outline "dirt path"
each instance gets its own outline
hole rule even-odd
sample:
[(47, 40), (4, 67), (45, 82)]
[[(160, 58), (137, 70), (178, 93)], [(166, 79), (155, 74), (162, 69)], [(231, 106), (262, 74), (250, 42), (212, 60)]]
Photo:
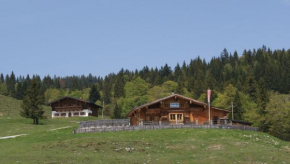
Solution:
[(70, 128), (72, 126), (65, 126), (67, 127), (63, 127), (54, 129), (47, 130), (50, 131), (51, 131), (63, 129)]
[(0, 139), (5, 139), (14, 138), (27, 135), (28, 134), (19, 134), (21, 135), (8, 136), (4, 137), (0, 137)]

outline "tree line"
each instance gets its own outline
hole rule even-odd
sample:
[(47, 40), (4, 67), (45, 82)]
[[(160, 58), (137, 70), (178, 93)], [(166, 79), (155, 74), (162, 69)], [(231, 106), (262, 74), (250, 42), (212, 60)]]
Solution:
[(244, 50), (240, 56), (236, 51), (231, 53), (224, 49), (219, 56), (213, 58), (208, 62), (198, 57), (189, 61), (178, 64), (172, 68), (167, 64), (158, 68), (150, 68), (144, 65), (143, 69), (131, 71), (123, 68), (117, 73), (110, 73), (104, 77), (89, 75), (59, 77), (46, 75), (41, 79), (39, 75), (28, 76), (15, 76), (14, 71), (9, 75), (0, 74), (0, 94), (10, 96), (22, 100), (33, 78), (40, 84), (40, 94), (44, 102), (52, 101), (63, 96), (69, 95), (75, 97), (84, 99), (102, 105), (101, 102), (105, 102), (105, 114), (116, 118), (123, 117), (134, 107), (160, 98), (174, 92), (203, 101), (206, 101), (205, 91), (209, 88), (213, 90), (212, 99), (213, 105), (228, 109), (232, 101), (234, 104), (234, 119), (245, 120), (253, 122), (264, 131), (269, 131), (273, 123), (269, 123), (267, 115), (269, 112), (268, 106), (272, 98), (281, 94), (285, 95), (289, 94), (290, 88), (290, 50), (281, 49), (273, 50), (264, 46), (260, 48), (251, 50)]

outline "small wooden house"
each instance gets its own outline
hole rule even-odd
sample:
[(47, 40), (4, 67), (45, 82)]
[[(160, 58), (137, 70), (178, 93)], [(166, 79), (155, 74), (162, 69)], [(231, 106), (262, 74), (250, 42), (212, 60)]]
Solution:
[[(173, 94), (171, 95), (154, 101), (135, 108), (128, 113), (126, 117), (131, 119), (131, 125), (140, 125), (146, 122), (154, 122), (160, 124), (164, 123), (175, 124), (186, 124), (190, 123), (195, 124), (209, 124), (209, 117), (208, 104), (200, 101), (177, 94)], [(226, 124), (227, 122), (226, 118), (229, 112), (230, 111), (214, 107), (210, 107), (210, 116), (211, 124)]]
[(98, 109), (102, 108), (103, 107), (90, 102), (68, 96), (56, 100), (48, 103), (46, 104), (49, 106), (51, 106), (52, 110), (52, 118), (59, 117), (82, 117), (93, 116), (98, 117)]

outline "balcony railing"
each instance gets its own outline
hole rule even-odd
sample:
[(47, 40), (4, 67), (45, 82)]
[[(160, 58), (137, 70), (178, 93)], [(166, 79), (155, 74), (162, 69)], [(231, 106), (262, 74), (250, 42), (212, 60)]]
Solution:
[(82, 110), (82, 106), (65, 106), (63, 107), (55, 107), (55, 110), (58, 111), (73, 111)]

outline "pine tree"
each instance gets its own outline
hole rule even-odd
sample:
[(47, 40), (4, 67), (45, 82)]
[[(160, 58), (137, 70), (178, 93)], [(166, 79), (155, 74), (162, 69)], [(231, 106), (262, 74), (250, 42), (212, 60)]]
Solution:
[(158, 70), (157, 66), (154, 71), (155, 73), (154, 85), (161, 85), (162, 83), (162, 79), (159, 71)]
[(117, 98), (121, 97), (125, 97), (125, 93), (124, 89), (125, 85), (124, 76), (123, 78), (124, 74), (123, 68), (118, 74), (117, 77), (114, 87), (114, 97)]
[(258, 83), (256, 96), (257, 98), (257, 103), (259, 110), (259, 114), (264, 115), (266, 114), (266, 106), (269, 100), (269, 95), (267, 90), (263, 79), (261, 78), (260, 78)]
[(170, 67), (169, 68), (168, 63), (167, 65), (166, 63), (164, 67), (161, 67), (160, 71), (160, 75), (163, 83), (164, 82), (170, 80), (172, 80), (172, 71)]
[(33, 123), (35, 124), (39, 124), (39, 119), (41, 119), (45, 118), (44, 115), (44, 111), (41, 105), (43, 104), (43, 100), (40, 91), (40, 85), (35, 78), (33, 78), (31, 83), (28, 89), (27, 88), (26, 94), (24, 98), (21, 106), (22, 110), (20, 111), (20, 115), (23, 117), (29, 118), (33, 119)]
[(110, 80), (108, 76), (106, 76), (103, 83), (103, 101), (107, 104), (109, 104), (111, 101), (111, 87)]
[(226, 48), (224, 48), (224, 49), (220, 56), (221, 58), (222, 63), (225, 64), (227, 61), (228, 63), (229, 57), (229, 56), (228, 52)]
[(149, 74), (149, 82), (151, 86), (152, 86), (156, 85), (154, 84), (157, 74), (154, 70), (155, 69), (151, 68)]
[(121, 117), (121, 113), (122, 113), (121, 109), (117, 103), (116, 101), (114, 109), (114, 118), (116, 119), (120, 119)]
[(244, 110), (243, 112), (242, 105), (240, 95), (238, 91), (236, 89), (236, 93), (235, 93), (233, 105), (234, 105), (234, 119), (237, 120), (243, 120), (243, 116)]
[(16, 93), (15, 98), (19, 100), (22, 100), (24, 95), (24, 90), (23, 83), (17, 83), (16, 88)]
[(184, 86), (184, 82), (182, 74), (181, 76), (179, 76), (178, 80), (178, 84), (177, 93), (182, 95), (183, 93), (184, 95), (184, 89), (183, 91)]
[(174, 69), (174, 81), (178, 81), (179, 76), (182, 76), (182, 72), (180, 67), (178, 62), (176, 66)]
[(94, 103), (98, 100), (100, 99), (100, 95), (98, 90), (97, 89), (96, 85), (93, 84), (91, 87), (91, 89), (89, 95), (89, 101), (93, 103)]
[(4, 83), (5, 81), (4, 80), (4, 76), (1, 72), (0, 79), (0, 83)]
[(16, 94), (15, 88), (16, 80), (14, 72), (12, 70), (11, 76), (10, 74), (10, 78), (7, 74), (6, 79), (6, 84), (8, 92), (10, 96), (15, 97), (15, 92)]
[(253, 100), (256, 102), (257, 100), (257, 89), (256, 80), (254, 78), (253, 74), (251, 74), (247, 77), (246, 82), (246, 84), (244, 88), (244, 92), (248, 94), (249, 94), (249, 95), (252, 99)]
[(201, 95), (202, 94), (205, 92), (204, 85), (203, 81), (202, 81), (198, 79), (199, 80), (195, 80), (194, 83), (193, 89), (192, 93), (195, 99), (198, 99)]
[(211, 71), (207, 71), (205, 77), (205, 81), (204, 79), (205, 83), (205, 88), (207, 88), (214, 89), (215, 87), (215, 80), (210, 72)]

